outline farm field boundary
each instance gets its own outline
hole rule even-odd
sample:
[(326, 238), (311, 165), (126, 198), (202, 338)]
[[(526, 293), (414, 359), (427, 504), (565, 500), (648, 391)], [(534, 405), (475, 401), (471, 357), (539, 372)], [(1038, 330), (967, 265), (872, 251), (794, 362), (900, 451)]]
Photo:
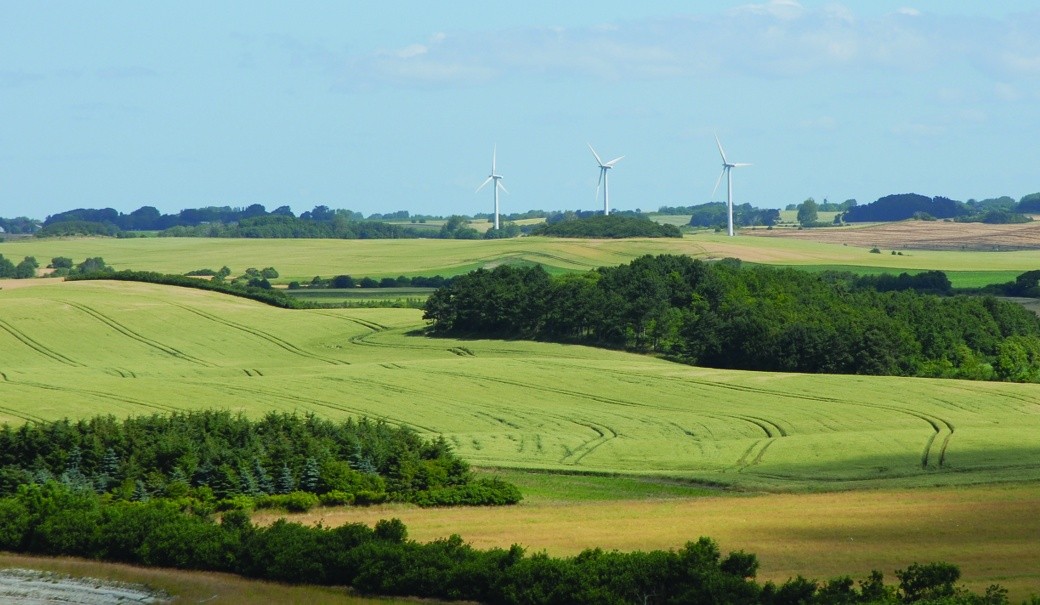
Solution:
[(1037, 268), (1036, 252), (905, 251), (903, 256), (869, 253), (869, 248), (780, 237), (750, 237), (744, 232), (736, 239), (704, 232), (678, 239), (584, 240), (532, 237), (497, 240), (282, 240), (167, 238), (110, 239), (104, 238), (48, 239), (31, 238), (0, 243), (0, 252), (9, 258), (34, 256), (45, 264), (53, 257), (64, 256), (77, 260), (99, 256), (117, 270), (129, 269), (181, 274), (201, 268), (217, 269), (226, 265), (239, 274), (249, 267), (275, 267), (280, 273), (277, 283), (308, 282), (315, 276), (390, 277), (424, 275), (452, 276), (482, 267), (488, 268), (504, 263), (541, 264), (551, 272), (582, 271), (601, 266), (619, 265), (646, 254), (683, 254), (704, 259), (738, 258), (750, 262), (796, 266), (833, 265), (876, 267), (893, 271), (916, 270), (956, 270), (1020, 272)]

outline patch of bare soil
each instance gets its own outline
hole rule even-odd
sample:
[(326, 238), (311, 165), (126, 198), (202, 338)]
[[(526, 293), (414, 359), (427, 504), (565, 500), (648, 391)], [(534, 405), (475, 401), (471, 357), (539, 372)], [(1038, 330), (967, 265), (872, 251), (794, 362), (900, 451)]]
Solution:
[(145, 586), (88, 578), (79, 578), (43, 571), (24, 569), (0, 569), (0, 604), (39, 605), (66, 604), (79, 605), (120, 605), (158, 603), (169, 602), (169, 596), (149, 589)]
[(994, 225), (979, 223), (960, 223), (940, 221), (908, 221), (874, 224), (866, 226), (852, 226), (795, 230), (784, 229), (764, 230), (743, 230), (740, 234), (767, 237), (785, 237), (868, 248), (897, 249), (999, 251), (1040, 249), (1040, 220), (1028, 223), (1003, 225)]

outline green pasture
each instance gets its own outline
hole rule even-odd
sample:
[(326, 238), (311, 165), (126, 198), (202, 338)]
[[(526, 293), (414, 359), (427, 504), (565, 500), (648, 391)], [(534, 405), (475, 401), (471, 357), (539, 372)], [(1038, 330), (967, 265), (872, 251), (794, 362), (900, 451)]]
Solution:
[[(1023, 271), (1014, 270), (1010, 271), (967, 271), (951, 270), (945, 272), (954, 288), (977, 288), (992, 284), (998, 284), (1014, 281)], [(791, 267), (814, 273), (821, 273), (826, 271), (847, 272), (859, 275), (899, 274), (904, 272), (913, 275), (926, 271), (925, 269), (917, 269), (893, 267), (882, 267), (858, 265), (790, 265)]]
[(822, 266), (870, 267), (889, 271), (932, 270), (977, 272), (982, 280), (990, 281), (982, 274), (1001, 271), (1001, 277), (1039, 268), (1036, 251), (990, 252), (966, 251), (903, 251), (904, 255), (872, 254), (867, 249), (786, 238), (728, 237), (721, 234), (702, 232), (682, 238), (598, 240), (527, 237), (497, 240), (375, 240), (152, 238), (116, 239), (112, 238), (24, 239), (0, 243), (0, 254), (16, 260), (33, 255), (44, 264), (56, 256), (67, 256), (78, 262), (98, 255), (115, 268), (180, 273), (203, 268), (218, 269), (225, 264), (239, 275), (248, 267), (274, 267), (281, 273), (276, 282), (309, 281), (315, 276), (391, 277), (440, 274), (448, 276), (505, 263), (537, 263), (554, 272), (578, 271), (625, 263), (645, 254), (683, 254), (705, 259), (733, 257), (752, 262), (803, 267)]
[(512, 341), (433, 339), (419, 335), (421, 311), (406, 309), (284, 310), (208, 292), (129, 282), (73, 282), (0, 291), (0, 419), (11, 423), (109, 413), (117, 416), (217, 407), (256, 416), (269, 411), (313, 412), (331, 418), (365, 415), (446, 437), (463, 457), (478, 466), (570, 472), (609, 473), (704, 482), (740, 487), (792, 490), (1036, 480), (1040, 477), (1040, 388), (1032, 385), (876, 377), (755, 373), (694, 368), (644, 356), (578, 346)]
[(393, 288), (360, 288), (340, 289), (326, 288), (286, 290), (286, 293), (302, 300), (320, 303), (352, 303), (375, 302), (415, 303), (422, 304), (436, 288), (402, 287)]

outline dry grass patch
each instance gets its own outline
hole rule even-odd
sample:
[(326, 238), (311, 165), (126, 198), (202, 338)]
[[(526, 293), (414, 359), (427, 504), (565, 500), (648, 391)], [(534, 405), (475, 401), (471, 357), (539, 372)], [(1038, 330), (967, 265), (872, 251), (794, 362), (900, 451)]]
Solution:
[[(1040, 551), (1035, 546), (1040, 529), (1040, 485), (1027, 485), (843, 492), (820, 494), (775, 494), (744, 497), (724, 496), (684, 499), (583, 502), (535, 501), (507, 508), (423, 509), (399, 505), (355, 509), (325, 509), (294, 517), (297, 521), (335, 526), (351, 522), (373, 523), (394, 516), (405, 522), (412, 540), (429, 541), (456, 533), (479, 548), (506, 547), (517, 542), (532, 551), (544, 550), (554, 555), (572, 555), (591, 547), (623, 550), (670, 549), (705, 535), (716, 539), (724, 551), (743, 550), (757, 554), (761, 563), (759, 578), (781, 581), (796, 575), (824, 579), (847, 574), (863, 579), (873, 568), (884, 572), (889, 582), (896, 582), (893, 572), (915, 562), (945, 561), (960, 565), (966, 585), (980, 592), (994, 582), (1009, 588), (1013, 603), (1040, 591)], [(278, 515), (256, 515), (258, 522), (272, 522)]]
[(995, 225), (979, 223), (961, 223), (938, 221), (903, 221), (892, 223), (884, 223), (834, 228), (823, 228), (799, 230), (769, 230), (741, 231), (745, 234), (767, 237), (788, 238), (859, 247), (876, 247), (884, 249), (967, 250), (1003, 250), (1040, 249), (1040, 220), (1029, 223)]

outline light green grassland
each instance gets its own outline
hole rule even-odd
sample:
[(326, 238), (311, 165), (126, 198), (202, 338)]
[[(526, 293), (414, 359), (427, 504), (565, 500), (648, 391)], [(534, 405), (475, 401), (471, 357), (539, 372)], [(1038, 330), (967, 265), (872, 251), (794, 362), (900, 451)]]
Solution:
[(304, 288), (296, 290), (287, 290), (288, 294), (300, 299), (312, 302), (325, 303), (384, 303), (420, 304), (426, 300), (435, 288), (395, 287), (392, 288), (314, 289)]
[(785, 238), (735, 237), (702, 232), (682, 238), (595, 240), (531, 237), (495, 240), (255, 240), (204, 238), (117, 238), (29, 239), (0, 243), (0, 254), (17, 261), (26, 256), (34, 256), (44, 264), (56, 256), (67, 256), (79, 262), (88, 257), (100, 256), (114, 268), (180, 273), (202, 268), (218, 269), (227, 264), (237, 275), (249, 267), (274, 267), (281, 273), (276, 282), (309, 281), (316, 275), (327, 277), (338, 275), (389, 277), (439, 274), (447, 276), (504, 263), (539, 263), (554, 271), (578, 271), (626, 263), (644, 254), (684, 254), (703, 259), (732, 257), (751, 262), (796, 266), (835, 265), (882, 268), (894, 271), (919, 270), (1020, 272), (1037, 268), (1037, 252), (909, 251), (903, 255), (871, 254), (866, 249)]
[(71, 282), (54, 285), (0, 290), (0, 419), (10, 422), (110, 413), (117, 416), (217, 407), (259, 416), (267, 411), (312, 412), (331, 418), (366, 415), (448, 438), (464, 458), (479, 466), (612, 473), (706, 481), (746, 488), (791, 490), (1035, 480), (1040, 477), (1040, 387), (1030, 385), (877, 377), (755, 373), (695, 368), (637, 355), (578, 346), (512, 341), (432, 339), (414, 334), (423, 324), (418, 310), (388, 309), (283, 310), (209, 292), (127, 282)]

